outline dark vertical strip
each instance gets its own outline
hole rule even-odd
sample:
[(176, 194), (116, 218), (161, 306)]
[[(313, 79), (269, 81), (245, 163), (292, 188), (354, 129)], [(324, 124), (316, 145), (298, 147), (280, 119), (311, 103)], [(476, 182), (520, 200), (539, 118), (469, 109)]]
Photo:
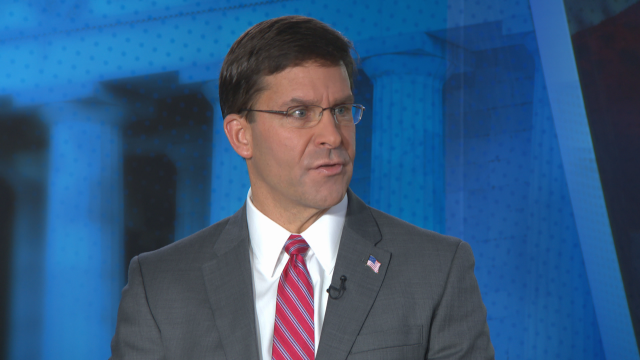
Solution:
[(8, 359), (7, 349), (8, 349), (10, 310), (11, 259), (13, 232), (13, 224), (15, 205), (15, 195), (9, 184), (5, 180), (0, 178), (0, 285), (0, 315), (0, 350), (0, 360)]

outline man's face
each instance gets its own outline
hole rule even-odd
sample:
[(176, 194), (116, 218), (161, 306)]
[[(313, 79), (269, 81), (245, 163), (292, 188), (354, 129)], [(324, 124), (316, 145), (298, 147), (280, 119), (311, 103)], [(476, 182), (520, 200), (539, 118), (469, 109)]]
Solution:
[[(292, 210), (299, 209), (326, 209), (340, 202), (345, 194), (353, 172), (353, 160), (355, 156), (355, 125), (340, 125), (336, 123), (330, 110), (325, 110), (319, 123), (315, 127), (301, 129), (288, 126), (283, 115), (256, 112), (252, 113), (255, 120), (250, 126), (252, 155), (247, 161), (254, 197), (258, 192), (264, 201), (277, 202), (279, 207), (290, 206)], [(265, 91), (259, 94), (253, 108), (261, 110), (283, 110), (296, 105), (317, 105), (325, 108), (344, 103), (353, 103), (353, 97), (347, 72), (343, 65), (331, 67), (321, 66), (314, 63), (307, 63), (301, 66), (289, 68), (282, 72), (264, 78)]]

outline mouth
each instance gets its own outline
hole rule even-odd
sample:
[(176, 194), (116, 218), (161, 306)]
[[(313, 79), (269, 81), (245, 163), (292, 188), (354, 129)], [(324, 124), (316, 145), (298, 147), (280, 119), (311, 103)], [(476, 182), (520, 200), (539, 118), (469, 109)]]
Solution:
[(326, 175), (334, 175), (338, 174), (342, 171), (343, 167), (343, 163), (325, 163), (315, 167), (314, 170)]

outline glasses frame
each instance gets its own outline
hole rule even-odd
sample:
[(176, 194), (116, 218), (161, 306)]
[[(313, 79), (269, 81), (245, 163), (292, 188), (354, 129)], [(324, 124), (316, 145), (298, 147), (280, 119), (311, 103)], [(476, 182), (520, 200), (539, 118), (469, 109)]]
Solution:
[(319, 116), (316, 123), (308, 128), (313, 127), (318, 124), (322, 117), (325, 110), (330, 110), (336, 124), (339, 124), (335, 112), (336, 108), (341, 106), (348, 105), (354, 106), (360, 109), (360, 115), (357, 121), (354, 117), (353, 125), (358, 124), (362, 118), (365, 108), (362, 104), (349, 103), (341, 103), (343, 104), (338, 104), (331, 107), (323, 108), (318, 105), (297, 105), (289, 107), (285, 111), (273, 110), (247, 109), (242, 109), (241, 112), (260, 112), (265, 113), (276, 114), (284, 116), (288, 118), (291, 110), (296, 108), (303, 107), (318, 107), (322, 109), (319, 113)]

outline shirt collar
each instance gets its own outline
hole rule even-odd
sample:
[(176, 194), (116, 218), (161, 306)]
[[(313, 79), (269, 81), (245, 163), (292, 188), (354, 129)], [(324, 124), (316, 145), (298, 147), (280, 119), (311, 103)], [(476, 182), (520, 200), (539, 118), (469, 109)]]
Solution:
[[(291, 233), (260, 212), (253, 204), (251, 198), (251, 189), (249, 189), (246, 202), (247, 218), (250, 240), (256, 267), (263, 273), (271, 275), (275, 269), (286, 241)], [(336, 261), (338, 249), (347, 211), (348, 199), (346, 193), (341, 202), (332, 207), (301, 234), (307, 242), (323, 268), (328, 273), (332, 271)]]

